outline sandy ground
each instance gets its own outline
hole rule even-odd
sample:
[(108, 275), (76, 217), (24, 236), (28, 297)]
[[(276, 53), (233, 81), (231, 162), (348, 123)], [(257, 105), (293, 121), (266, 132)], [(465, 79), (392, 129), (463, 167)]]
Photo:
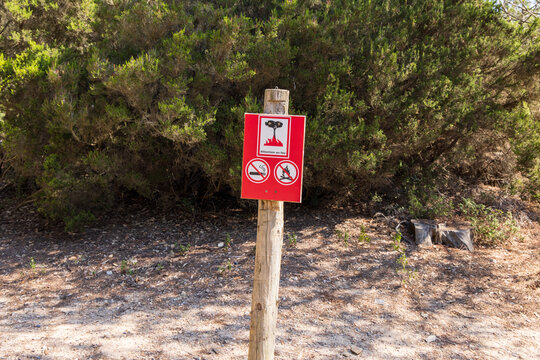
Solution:
[[(143, 210), (107, 221), (83, 234), (73, 235), (42, 229), (28, 207), (14, 211), (3, 210), (0, 217), (0, 359), (247, 359), (252, 279), (257, 217), (238, 211), (153, 217)], [(276, 359), (540, 359), (540, 226), (536, 220), (523, 226), (524, 240), (493, 249), (477, 249), (473, 253), (437, 245), (424, 251), (407, 244), (410, 269), (417, 271), (414, 278), (396, 271), (398, 254), (391, 246), (395, 224), (382, 218), (365, 218), (351, 211), (314, 211), (286, 206), (285, 242), (283, 252), (276, 354)], [(363, 226), (371, 242), (356, 242)], [(232, 246), (218, 247), (230, 237)], [(349, 234), (348, 246), (340, 234)], [(293, 247), (289, 242), (295, 235), (298, 242)]]

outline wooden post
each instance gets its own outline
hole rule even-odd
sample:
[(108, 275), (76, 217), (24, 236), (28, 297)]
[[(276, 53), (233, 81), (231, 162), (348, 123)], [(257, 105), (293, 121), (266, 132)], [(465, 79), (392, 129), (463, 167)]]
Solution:
[[(250, 336), (248, 360), (274, 360), (274, 355), (280, 273), (284, 220), (284, 207), (282, 201), (259, 200), (257, 236), (253, 291), (252, 298)], [(273, 89), (265, 89), (264, 113), (273, 114), (288, 114), (289, 96), (289, 90)]]

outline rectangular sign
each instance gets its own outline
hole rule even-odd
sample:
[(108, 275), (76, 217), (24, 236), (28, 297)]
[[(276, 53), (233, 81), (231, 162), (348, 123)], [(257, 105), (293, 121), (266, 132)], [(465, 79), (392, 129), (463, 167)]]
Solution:
[(295, 202), (301, 202), (302, 188), (302, 176), (304, 149), (306, 116), (289, 115), (250, 114), (245, 114), (244, 139), (241, 198)]

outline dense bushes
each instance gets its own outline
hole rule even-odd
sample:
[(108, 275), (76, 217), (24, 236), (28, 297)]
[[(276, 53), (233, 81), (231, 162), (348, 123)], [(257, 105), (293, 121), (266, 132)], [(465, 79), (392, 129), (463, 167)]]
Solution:
[(1, 150), (5, 155), (4, 173), (34, 188), (37, 205), (44, 214), (73, 225), (93, 217), (91, 213), (111, 206), (116, 195), (129, 192), (174, 204), (186, 197), (206, 198), (220, 191), (239, 193), (243, 112), (261, 112), (263, 89), (277, 86), (291, 90), (291, 113), (308, 115), (305, 182), (307, 196), (329, 193), (358, 197), (372, 190), (397, 185), (419, 171), (439, 169), (478, 179), (502, 178), (499, 170), (488, 164), (502, 162), (505, 182), (519, 170), (522, 175), (513, 187), (540, 196), (540, 130), (538, 110), (540, 49), (538, 21), (524, 27), (505, 21), (495, 3), (479, 1), (380, 1), (192, 1), (12, 0), (0, 5), (0, 111), (6, 115), (0, 122)]

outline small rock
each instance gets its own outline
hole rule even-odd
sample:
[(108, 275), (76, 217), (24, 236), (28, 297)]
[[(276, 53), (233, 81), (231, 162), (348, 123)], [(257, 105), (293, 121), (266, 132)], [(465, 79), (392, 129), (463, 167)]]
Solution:
[(427, 313), (423, 312), (419, 315), (425, 319), (427, 319), (429, 316)]
[(386, 304), (384, 303), (386, 302), (382, 299), (375, 298), (377, 299), (375, 299), (375, 304), (382, 305)]
[(363, 349), (357, 346), (353, 345), (349, 347), (349, 349), (352, 354), (357, 355), (361, 355), (363, 351)]
[(426, 340), (427, 343), (431, 343), (437, 340), (437, 337), (435, 335), (431, 335), (427, 337)]
[(114, 273), (110, 270), (109, 270), (107, 271), (106, 272), (107, 275), (111, 275)]
[(224, 242), (219, 242), (217, 246), (219, 247), (217, 248), (220, 248), (224, 247)]

